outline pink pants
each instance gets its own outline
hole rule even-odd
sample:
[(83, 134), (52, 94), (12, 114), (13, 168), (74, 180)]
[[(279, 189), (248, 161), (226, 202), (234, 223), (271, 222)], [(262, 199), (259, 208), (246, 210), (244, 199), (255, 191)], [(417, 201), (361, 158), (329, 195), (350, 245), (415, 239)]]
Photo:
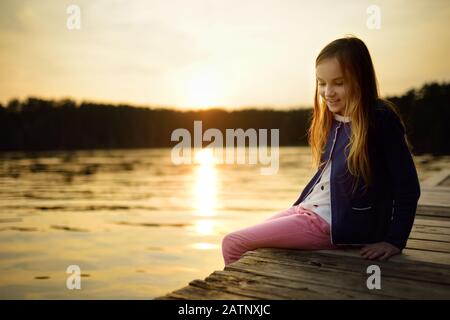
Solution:
[(322, 249), (334, 249), (338, 248), (331, 243), (330, 234), (330, 225), (321, 217), (312, 211), (304, 208), (298, 205), (276, 214), (270, 217), (263, 222), (256, 225), (238, 230), (228, 234), (222, 239), (222, 250), (225, 266), (238, 260), (245, 252), (259, 248), (266, 247), (277, 248), (317, 250)]

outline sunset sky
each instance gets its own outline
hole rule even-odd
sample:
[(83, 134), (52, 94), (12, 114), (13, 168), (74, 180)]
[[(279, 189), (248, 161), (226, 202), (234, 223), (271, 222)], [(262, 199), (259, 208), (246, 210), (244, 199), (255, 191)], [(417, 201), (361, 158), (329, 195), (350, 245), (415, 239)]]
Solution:
[[(128, 0), (124, 1), (102, 0), (1, 0), (0, 8), (0, 102), (5, 104), (12, 98), (24, 99), (29, 96), (58, 99), (63, 98), (138, 105), (190, 108), (214, 106), (233, 108), (250, 106), (261, 107), (288, 108), (312, 105), (315, 76), (314, 61), (321, 48), (334, 39), (350, 34), (360, 37), (368, 46), (374, 62), (382, 95), (401, 94), (412, 88), (418, 88), (428, 81), (450, 81), (450, 30), (449, 26), (450, 4), (449, 0), (367, 1), (235, 0)], [(80, 7), (81, 29), (70, 30), (65, 23), (70, 15), (65, 11), (71, 3)], [(380, 29), (371, 29), (366, 25), (370, 15), (366, 9), (373, 4), (377, 5), (381, 11)]]

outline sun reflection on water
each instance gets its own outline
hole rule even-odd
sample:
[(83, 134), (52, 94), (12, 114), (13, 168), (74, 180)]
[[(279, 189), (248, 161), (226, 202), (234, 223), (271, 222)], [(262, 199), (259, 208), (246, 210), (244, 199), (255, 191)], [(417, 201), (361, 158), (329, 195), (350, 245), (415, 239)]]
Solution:
[[(201, 149), (195, 151), (195, 161), (198, 165), (195, 169), (195, 187), (194, 185), (195, 210), (194, 215), (204, 217), (207, 219), (198, 219), (194, 224), (194, 230), (199, 235), (213, 235), (217, 232), (214, 230), (215, 222), (211, 219), (206, 218), (216, 216), (217, 202), (218, 176), (217, 169), (215, 166), (216, 162), (213, 153), (211, 149)], [(194, 248), (199, 249), (211, 249), (216, 248), (203, 244), (193, 244)]]
[(210, 243), (195, 243), (190, 246), (194, 248), (194, 249), (203, 250), (211, 250), (219, 248), (219, 245)]
[(212, 150), (208, 149), (201, 149), (195, 153), (196, 162), (200, 165), (195, 170), (195, 174), (196, 174), (194, 190), (196, 215), (207, 217), (216, 216), (217, 198), (217, 187), (218, 181), (217, 172), (213, 155)]
[(205, 235), (210, 235), (214, 234), (214, 223), (212, 220), (208, 219), (203, 219), (201, 220), (197, 220), (195, 223), (195, 231), (200, 234)]

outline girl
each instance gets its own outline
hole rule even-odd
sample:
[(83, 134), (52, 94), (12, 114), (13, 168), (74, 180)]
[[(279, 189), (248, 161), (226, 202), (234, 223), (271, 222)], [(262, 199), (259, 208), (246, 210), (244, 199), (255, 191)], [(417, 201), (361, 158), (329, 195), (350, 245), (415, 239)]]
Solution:
[(392, 104), (379, 98), (376, 78), (370, 54), (364, 42), (355, 37), (345, 37), (331, 42), (319, 54), (316, 60), (316, 86), (313, 115), (308, 137), (312, 152), (313, 164), (318, 170), (295, 202), (289, 209), (276, 214), (259, 224), (227, 234), (221, 243), (225, 265), (236, 261), (247, 251), (262, 247), (270, 247), (296, 249), (335, 249), (345, 245), (362, 245), (361, 256), (367, 259), (385, 260), (401, 251), (405, 246), (413, 224), (420, 192), (419, 181), (406, 136), (403, 122)]

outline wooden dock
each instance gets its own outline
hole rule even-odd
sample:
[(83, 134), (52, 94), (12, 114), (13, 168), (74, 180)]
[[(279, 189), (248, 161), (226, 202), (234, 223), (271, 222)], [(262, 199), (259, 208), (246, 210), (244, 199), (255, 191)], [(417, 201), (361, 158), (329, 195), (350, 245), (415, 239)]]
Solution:
[[(396, 255), (386, 262), (366, 260), (360, 257), (358, 249), (323, 250), (314, 251), (262, 248), (245, 253), (240, 259), (221, 270), (215, 271), (203, 280), (192, 280), (188, 286), (154, 299), (219, 300), (241, 300), (268, 299), (272, 300), (335, 299), (450, 299), (450, 170), (443, 170), (421, 184), (421, 193), (414, 226), (406, 247), (401, 255)], [(367, 289), (367, 279), (373, 272), (368, 273), (366, 268), (371, 265), (379, 265), (381, 273), (381, 289)]]

